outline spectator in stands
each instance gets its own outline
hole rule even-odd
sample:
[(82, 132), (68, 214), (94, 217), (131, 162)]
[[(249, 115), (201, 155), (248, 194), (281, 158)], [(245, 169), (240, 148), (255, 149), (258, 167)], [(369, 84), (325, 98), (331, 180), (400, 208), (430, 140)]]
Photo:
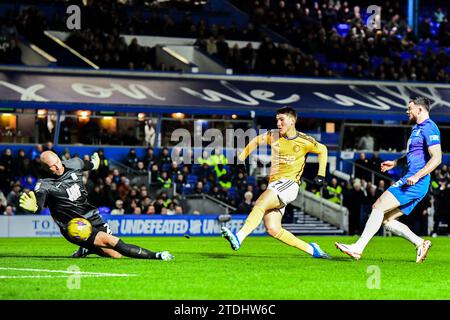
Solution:
[(379, 172), (381, 167), (381, 164), (383, 161), (380, 157), (378, 152), (374, 152), (370, 160), (369, 159), (370, 164), (369, 168), (374, 171), (377, 172)]
[(26, 176), (23, 176), (19, 181), (21, 185), (24, 189), (34, 190), (37, 180), (37, 179), (30, 175)]
[(123, 174), (120, 178), (120, 182), (118, 186), (117, 187), (117, 191), (119, 194), (119, 198), (123, 200), (125, 200), (132, 189), (130, 187), (130, 180), (124, 175)]
[(142, 214), (142, 210), (140, 206), (136, 206), (133, 211), (133, 214), (138, 215)]
[(169, 170), (169, 176), (171, 177), (175, 177), (179, 174), (181, 174), (181, 167), (176, 163), (178, 162), (173, 161)]
[(152, 202), (153, 202), (151, 198), (147, 196), (141, 200), (141, 208), (143, 213), (147, 214), (149, 208), (152, 204)]
[(349, 232), (351, 235), (356, 234), (360, 234), (361, 230), (363, 230), (365, 224), (361, 224), (360, 218), (362, 206), (365, 202), (366, 195), (362, 189), (361, 181), (359, 179), (355, 179), (353, 183), (353, 189), (349, 192), (349, 196), (344, 196), (344, 205), (348, 208), (349, 212)]
[(15, 210), (14, 207), (9, 205), (10, 206), (6, 206), (5, 210), (3, 211), (3, 215), (8, 216), (13, 216), (15, 214)]
[(64, 161), (71, 159), (70, 151), (66, 148), (64, 152), (61, 156), (61, 160)]
[(158, 158), (158, 164), (164, 171), (164, 167), (167, 167), (171, 165), (172, 161), (171, 157), (169, 153), (169, 149), (166, 147), (164, 147), (159, 157)]
[(136, 153), (136, 149), (135, 148), (131, 148), (125, 160), (125, 165), (130, 168), (135, 169), (137, 168), (137, 165), (140, 160), (139, 159)]
[(158, 183), (158, 179), (160, 175), (160, 172), (158, 164), (157, 165), (156, 163), (152, 165), (150, 172), (150, 180), (152, 185), (157, 185)]
[(164, 201), (162, 197), (160, 195), (156, 200), (153, 205), (155, 209), (155, 214), (161, 214), (162, 208), (164, 208)]
[(336, 178), (332, 178), (332, 179), (326, 188), (327, 190), (327, 195), (329, 195), (325, 198), (334, 203), (339, 204), (341, 203), (342, 189), (342, 188), (338, 183)]
[(9, 188), (14, 181), (14, 160), (12, 154), (12, 152), (10, 148), (6, 148), (4, 152), (0, 158), (0, 189), (6, 190), (6, 188)]
[(244, 201), (240, 203), (237, 209), (237, 213), (242, 214), (249, 214), (251, 211), (253, 207), (254, 202), (253, 201), (253, 196), (252, 192), (247, 191), (244, 195)]
[(150, 205), (147, 209), (146, 214), (152, 215), (156, 213), (155, 211), (155, 207), (154, 205)]
[(157, 161), (157, 160), (154, 154), (154, 150), (153, 147), (148, 147), (146, 151), (146, 153), (143, 158), (143, 160), (145, 167), (148, 171)]
[(39, 158), (41, 154), (44, 150), (44, 149), (42, 144), (37, 144), (33, 149), (31, 155), (31, 160), (35, 159), (38, 155)]
[(176, 194), (182, 194), (183, 192), (183, 188), (186, 182), (185, 177), (184, 178), (183, 174), (179, 173), (176, 177), (175, 181), (174, 182), (176, 189), (175, 190)]
[(214, 170), (216, 177), (215, 181), (216, 180), (222, 188), (227, 190), (228, 189), (232, 187), (231, 176), (227, 169), (224, 165), (220, 164), (215, 166), (214, 165)]
[(147, 169), (146, 169), (143, 161), (139, 161), (137, 164), (136, 171), (137, 174), (147, 174)]
[(442, 234), (440, 226), (450, 223), (449, 218), (448, 209), (450, 206), (450, 195), (449, 180), (445, 179), (443, 175), (438, 173), (439, 177), (436, 184), (436, 180), (433, 181), (432, 186), (432, 193), (434, 197), (434, 204), (435, 210), (433, 230), (432, 233), (434, 236)]
[(46, 142), (45, 146), (45, 150), (47, 151), (51, 151), (55, 152), (54, 147), (54, 146), (53, 142), (49, 140), (49, 141)]
[(355, 177), (357, 178), (367, 180), (365, 181), (371, 180), (371, 173), (366, 169), (370, 169), (371, 165), (364, 152), (359, 153), (359, 159), (355, 160), (356, 165), (355, 166)]
[[(255, 195), (255, 199), (259, 198), (259, 196), (267, 189), (267, 185), (268, 186), (266, 181), (262, 181), (264, 182), (260, 182)], [(306, 188), (306, 182), (302, 181), (300, 190), (305, 190)], [(304, 187), (301, 186), (303, 185)]]
[(173, 215), (177, 214), (175, 212), (175, 205), (172, 203), (170, 203), (165, 214), (168, 215)]
[(112, 181), (110, 182), (116, 183), (114, 184), (119, 185), (121, 181), (121, 176), (119, 170), (116, 168), (112, 170), (111, 177)]
[(202, 194), (204, 193), (203, 188), (204, 186), (202, 181), (197, 181), (196, 185), (193, 191), (194, 194)]
[(228, 199), (228, 197), (225, 191), (217, 185), (214, 185), (211, 189), (209, 194), (213, 197), (220, 201), (227, 203)]
[(8, 206), (12, 206), (15, 212), (19, 209), (19, 197), (22, 186), (19, 184), (21, 183), (15, 183), (12, 188), (12, 189), (7, 196), (7, 204)]
[(235, 186), (237, 190), (239, 197), (239, 198), (243, 198), (246, 188), (247, 184), (244, 173), (241, 171), (240, 171), (235, 174), (235, 178), (233, 182), (233, 186)]
[(375, 150), (374, 149), (374, 139), (370, 134), (369, 132), (365, 132), (367, 133), (362, 137), (359, 140), (359, 141), (357, 145), (358, 150), (371, 151)]
[(162, 171), (160, 175), (158, 176), (157, 181), (157, 187), (160, 189), (166, 190), (167, 191), (171, 189), (172, 184), (172, 180), (167, 171)]
[(103, 179), (108, 175), (109, 171), (109, 162), (104, 153), (104, 149), (102, 148), (101, 148), (97, 150), (97, 154), (98, 154), (100, 160), (98, 169), (96, 171), (97, 177), (101, 179)]
[(83, 131), (82, 129), (83, 134), (81, 135), (80, 142), (87, 145), (94, 145), (99, 144), (100, 140), (100, 128), (97, 122), (92, 119), (89, 119), (87, 123), (83, 126)]
[[(144, 140), (146, 144), (146, 145), (151, 146), (150, 148), (155, 145), (156, 132), (155, 127), (152, 121), (153, 120), (147, 120), (146, 122), (145, 120), (144, 133)], [(147, 168), (149, 164), (147, 162)]]
[(15, 161), (15, 166), (16, 164), (15, 171), (15, 175), (20, 177), (29, 175), (31, 172), (30, 163), (30, 159), (27, 157), (24, 149), (20, 149), (18, 153), (18, 155)]
[(105, 183), (103, 188), (105, 197), (105, 205), (111, 208), (114, 207), (115, 201), (115, 200), (119, 198), (119, 194), (117, 190), (117, 186), (116, 184), (112, 182), (111, 178), (109, 176), (105, 178)]
[(183, 214), (183, 208), (181, 206), (177, 205), (175, 207), (175, 214)]
[(97, 184), (96, 186), (95, 183), (91, 180), (93, 179), (89, 179), (89, 173), (87, 172), (83, 172), (83, 183), (85, 184), (86, 188), (88, 191), (88, 200), (93, 206), (98, 207), (104, 206), (105, 201), (106, 202), (104, 193), (103, 192), (103, 185)]

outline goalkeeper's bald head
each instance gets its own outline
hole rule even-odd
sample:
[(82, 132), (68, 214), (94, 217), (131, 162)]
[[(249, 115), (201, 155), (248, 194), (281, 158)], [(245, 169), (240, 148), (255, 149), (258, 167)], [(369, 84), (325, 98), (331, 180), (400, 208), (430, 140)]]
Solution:
[(64, 167), (62, 164), (61, 160), (57, 154), (52, 151), (44, 151), (41, 155), (40, 157), (41, 161), (45, 168), (53, 174), (60, 176), (64, 173)]

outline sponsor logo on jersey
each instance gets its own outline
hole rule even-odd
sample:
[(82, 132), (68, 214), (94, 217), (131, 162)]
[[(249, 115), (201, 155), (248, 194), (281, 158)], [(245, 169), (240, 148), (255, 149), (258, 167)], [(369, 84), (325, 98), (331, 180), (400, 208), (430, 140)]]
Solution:
[(282, 164), (291, 164), (295, 162), (295, 156), (287, 155), (280, 155), (279, 158), (279, 163)]
[(430, 135), (429, 138), (431, 142), (434, 141), (440, 141), (440, 139), (439, 135)]
[(293, 147), (293, 151), (295, 152), (299, 152), (300, 150), (300, 146), (296, 145)]
[(67, 189), (66, 190), (69, 197), (69, 200), (72, 201), (72, 202), (77, 200), (81, 195), (80, 186), (76, 184)]
[(71, 176), (74, 181), (77, 181), (78, 179), (77, 175), (75, 174), (77, 173), (71, 173)]

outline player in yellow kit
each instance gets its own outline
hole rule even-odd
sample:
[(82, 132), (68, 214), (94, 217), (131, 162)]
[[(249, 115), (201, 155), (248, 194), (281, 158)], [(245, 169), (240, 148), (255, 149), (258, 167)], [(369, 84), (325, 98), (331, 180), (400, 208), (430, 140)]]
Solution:
[(262, 145), (270, 145), (272, 150), (271, 159), (271, 168), (268, 187), (257, 200), (243, 227), (235, 234), (225, 227), (222, 228), (222, 234), (230, 243), (233, 250), (238, 250), (247, 236), (259, 225), (262, 219), (269, 235), (291, 246), (298, 248), (316, 258), (329, 258), (328, 254), (323, 251), (316, 243), (307, 244), (282, 227), (281, 221), (287, 204), (295, 200), (298, 194), (300, 181), (308, 153), (318, 154), (319, 162), (319, 171), (317, 176), (314, 180), (317, 185), (324, 185), (327, 160), (327, 149), (325, 145), (319, 143), (313, 138), (297, 131), (295, 127), (297, 116), (295, 110), (290, 107), (283, 107), (277, 111), (276, 117), (278, 130), (272, 130), (253, 139), (239, 156), (239, 161), (244, 161), (253, 150)]

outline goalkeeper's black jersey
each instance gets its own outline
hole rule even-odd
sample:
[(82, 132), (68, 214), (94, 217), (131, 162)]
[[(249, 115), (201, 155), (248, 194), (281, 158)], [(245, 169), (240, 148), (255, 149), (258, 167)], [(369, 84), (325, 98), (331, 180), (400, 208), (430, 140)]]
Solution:
[(84, 161), (78, 158), (75, 158), (61, 162), (65, 168), (64, 174), (56, 178), (47, 178), (39, 180), (34, 190), (39, 208), (41, 211), (44, 207), (48, 207), (54, 220), (62, 227), (73, 218), (82, 217), (91, 210), (96, 208), (88, 203), (88, 194), (82, 179), (82, 174), (84, 166)]

